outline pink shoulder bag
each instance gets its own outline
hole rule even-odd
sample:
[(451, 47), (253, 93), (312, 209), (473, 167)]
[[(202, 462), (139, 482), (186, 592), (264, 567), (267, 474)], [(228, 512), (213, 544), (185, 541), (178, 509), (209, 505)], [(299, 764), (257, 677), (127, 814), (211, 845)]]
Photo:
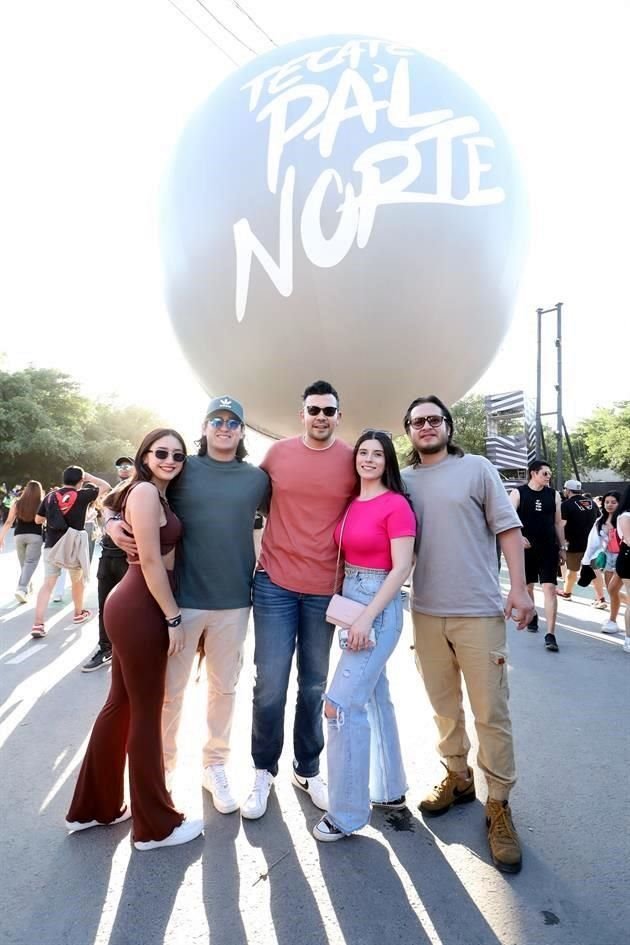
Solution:
[[(334, 593), (329, 603), (325, 617), (326, 621), (343, 629), (349, 629), (355, 621), (365, 610), (365, 606), (340, 594)], [(340, 533), (334, 586), (333, 590), (337, 587), (339, 576), (343, 531), (350, 508), (349, 505), (342, 522)]]

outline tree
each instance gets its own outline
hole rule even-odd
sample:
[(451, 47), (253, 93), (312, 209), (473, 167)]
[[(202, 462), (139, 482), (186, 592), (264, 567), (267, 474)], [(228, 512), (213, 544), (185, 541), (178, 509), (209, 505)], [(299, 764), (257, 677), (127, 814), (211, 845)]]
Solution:
[(586, 447), (588, 465), (592, 467), (609, 467), (624, 478), (630, 478), (630, 401), (617, 402), (612, 408), (601, 407), (595, 410), (591, 417), (580, 422), (577, 433), (582, 437)]
[(13, 374), (0, 370), (0, 442), (3, 446), (0, 461), (0, 480), (12, 485), (32, 478), (40, 480), (45, 488), (59, 482), (60, 473), (66, 466), (76, 463), (98, 475), (112, 477), (112, 463), (117, 455), (134, 453), (141, 438), (148, 430), (162, 424), (151, 411), (136, 407), (118, 408), (110, 404), (92, 401), (80, 393), (78, 384), (67, 375), (54, 369), (29, 368)]

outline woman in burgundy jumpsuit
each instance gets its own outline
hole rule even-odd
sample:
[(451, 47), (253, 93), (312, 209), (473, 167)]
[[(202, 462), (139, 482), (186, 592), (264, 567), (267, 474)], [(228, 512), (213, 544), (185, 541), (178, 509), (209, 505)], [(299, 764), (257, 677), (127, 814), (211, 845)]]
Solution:
[[(179, 520), (167, 505), (166, 489), (181, 472), (185, 461), (185, 444), (177, 432), (159, 428), (146, 436), (136, 455), (134, 477), (107, 497), (104, 504), (118, 514), (132, 531), (138, 550), (121, 582), (111, 592), (105, 604), (104, 623), (113, 647), (111, 690), (94, 726), (65, 824), (70, 831), (117, 823), (132, 817), (135, 848), (145, 850), (185, 843), (201, 833), (203, 822), (186, 820), (174, 807), (165, 783), (162, 754), (161, 719), (168, 655), (182, 648), (181, 616), (173, 595), (172, 568), (175, 548), (182, 531)], [(123, 804), (124, 768), (128, 756), (131, 811)]]

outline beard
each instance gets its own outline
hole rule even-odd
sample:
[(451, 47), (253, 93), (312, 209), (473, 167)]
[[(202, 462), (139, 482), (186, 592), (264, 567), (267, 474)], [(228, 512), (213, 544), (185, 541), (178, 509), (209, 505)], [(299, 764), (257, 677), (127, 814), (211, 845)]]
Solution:
[(440, 439), (434, 443), (428, 444), (418, 445), (417, 450), (420, 456), (425, 455), (430, 455), (438, 453), (442, 451), (448, 446), (448, 439)]

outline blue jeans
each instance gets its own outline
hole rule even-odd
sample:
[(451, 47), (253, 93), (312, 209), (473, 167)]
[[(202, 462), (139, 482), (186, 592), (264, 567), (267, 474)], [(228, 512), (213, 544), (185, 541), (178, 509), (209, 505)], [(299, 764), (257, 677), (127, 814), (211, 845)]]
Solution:
[[(394, 707), (391, 701), (385, 667), (400, 638), (403, 620), (402, 595), (397, 594), (375, 621), (376, 645), (371, 649), (357, 651), (343, 650), (326, 698), (337, 710), (337, 718), (328, 719), (328, 742), (329, 818), (343, 833), (352, 833), (369, 823), (370, 802), (383, 802), (397, 799), (407, 791), (407, 783), (402, 758)], [(372, 599), (387, 576), (387, 572), (366, 570), (346, 565), (343, 595), (366, 605)]]
[(266, 572), (259, 572), (255, 575), (253, 587), (253, 610), (255, 634), (254, 659), (256, 674), (253, 698), (252, 755), (255, 767), (276, 775), (284, 741), (284, 715), (289, 678), (294, 652), (297, 652), (298, 689), (294, 726), (294, 770), (303, 778), (313, 777), (319, 773), (319, 757), (324, 746), (322, 715), (322, 702), (328, 674), (333, 627), (324, 620), (330, 596), (297, 593), (283, 588), (272, 582)]

